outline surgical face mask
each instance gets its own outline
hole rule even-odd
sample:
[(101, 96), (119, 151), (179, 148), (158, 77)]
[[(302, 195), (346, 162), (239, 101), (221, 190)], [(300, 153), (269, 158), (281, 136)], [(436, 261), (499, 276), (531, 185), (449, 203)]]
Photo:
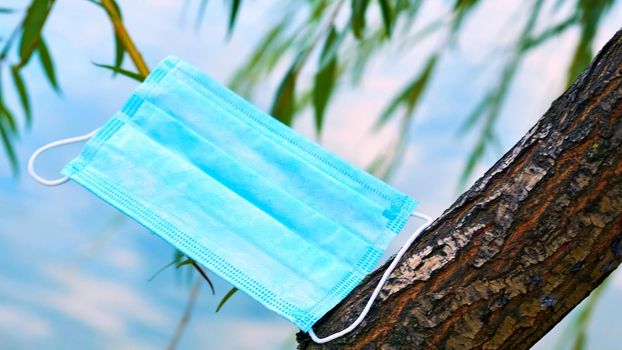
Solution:
[[(121, 110), (97, 130), (84, 136), (57, 141), (36, 151), (29, 161), (29, 171), (36, 180), (47, 185), (59, 185), (71, 179), (138, 222), (197, 262), (205, 266), (267, 307), (309, 332), (315, 341), (324, 342), (334, 339), (352, 330), (362, 321), (386, 279), (423, 226), (413, 234), (390, 265), (358, 320), (342, 332), (323, 338), (316, 337), (311, 326), (350, 293), (375, 266), (389, 244), (402, 229), (417, 204), (413, 199), (345, 161), (271, 117), (192, 66), (173, 56), (164, 60), (131, 95)], [(62, 171), (64, 178), (53, 180), (42, 179), (34, 170), (34, 162), (37, 156), (49, 148), (90, 138), (77, 158), (68, 163)], [(430, 223), (430, 218), (421, 214), (414, 214)]]

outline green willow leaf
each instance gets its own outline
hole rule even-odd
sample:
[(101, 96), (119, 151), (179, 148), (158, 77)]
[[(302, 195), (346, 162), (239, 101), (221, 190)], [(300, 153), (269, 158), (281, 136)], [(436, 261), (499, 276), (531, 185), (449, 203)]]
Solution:
[(19, 53), (23, 64), (27, 63), (34, 50), (35, 50), (39, 42), (41, 31), (45, 22), (51, 6), (51, 2), (48, 0), (34, 0), (28, 9), (22, 27), (23, 30), (19, 47)]
[(567, 86), (569, 86), (575, 79), (590, 63), (594, 53), (593, 48), (593, 42), (596, 36), (600, 21), (612, 6), (614, 2), (613, 0), (579, 0), (577, 10), (579, 14), (581, 28), (579, 41), (575, 50), (567, 75)]
[[(114, 67), (118, 69), (121, 69), (124, 60), (125, 54), (125, 50), (123, 45), (119, 37), (115, 33), (114, 37), (115, 45), (115, 50)], [(115, 70), (113, 74), (114, 77), (117, 73)]]
[(295, 91), (298, 75), (298, 67), (297, 60), (288, 71), (278, 87), (271, 110), (271, 115), (288, 126), (292, 124), (295, 108)]
[(215, 296), (215, 288), (212, 282), (201, 266), (200, 266), (195, 262), (193, 260), (192, 264), (201, 276), (208, 284), (211, 290), (213, 296), (214, 294)]
[(393, 13), (393, 9), (389, 1), (390, 0), (379, 0), (379, 3), (381, 11), (382, 19), (385, 31), (385, 34), (387, 38), (391, 37), (394, 18)]
[(228, 27), (227, 36), (230, 38), (233, 32), (235, 25), (239, 12), (240, 7), (242, 0), (231, 0)]
[(188, 258), (184, 260), (180, 262), (179, 261), (176, 265), (176, 268), (179, 268), (184, 266), (193, 264), (195, 262), (192, 259)]
[(140, 82), (144, 82), (144, 77), (141, 75), (137, 73), (129, 71), (124, 69), (109, 65), (94, 63), (93, 63), (95, 66), (113, 71), (114, 72), (125, 76)]
[(172, 261), (163, 266), (154, 273), (148, 280), (149, 281), (150, 281), (154, 280), (157, 276), (168, 268), (172, 266), (177, 264), (177, 262), (176, 261)]
[(457, 0), (454, 4), (453, 11), (454, 15), (451, 26), (452, 36), (456, 34), (462, 25), (467, 15), (475, 8), (479, 1), (480, 0)]
[(219, 303), (216, 309), (216, 312), (219, 312), (226, 302), (238, 291), (237, 287), (234, 287), (227, 292), (227, 293)]
[(42, 37), (38, 47), (38, 52), (41, 64), (48, 80), (53, 89), (58, 92), (60, 89), (57, 80), (53, 60), (48, 49), (46, 43)]
[(382, 126), (393, 117), (399, 107), (404, 106), (405, 108), (405, 116), (410, 119), (419, 101), (429, 82), (433, 72), (437, 64), (439, 56), (435, 54), (429, 57), (425, 65), (420, 73), (392, 100), (382, 113), (376, 125), (376, 129)]
[[(114, 40), (115, 44), (114, 61), (113, 66), (118, 69), (122, 67), (125, 55), (125, 49), (122, 42), (120, 37), (117, 34), (113, 26)], [(121, 9), (117, 1), (115, 0), (111, 0), (115, 11), (119, 18), (119, 19), (123, 20), (123, 17)], [(113, 76), (117, 75), (117, 71), (113, 71)]]
[[(314, 78), (313, 99), (313, 104), (315, 115), (315, 121), (316, 131), (318, 135), (321, 133), (326, 107), (333, 92), (337, 76), (338, 67), (337, 56), (334, 52), (337, 44), (337, 32), (334, 26), (332, 26), (327, 36), (320, 58), (320, 67)], [(329, 60), (323, 63), (327, 59)]]
[(18, 68), (14, 66), (11, 70), (14, 84), (17, 91), (20, 102), (24, 113), (27, 126), (30, 126), (32, 121), (31, 106), (29, 97), (25, 82), (22, 77)]
[(195, 32), (199, 30), (202, 24), (204, 16), (205, 15), (208, 3), (208, 0), (200, 0), (199, 7), (197, 11), (197, 13), (195, 21)]
[[(113, 26), (114, 44), (114, 57), (113, 66), (119, 69), (122, 67), (125, 56), (125, 49), (121, 40)], [(123, 18), (122, 12), (119, 5), (116, 0), (111, 0), (113, 7), (115, 12), (122, 21)], [(86, 0), (106, 11), (109, 10), (99, 2), (94, 0)], [(115, 76), (117, 75), (117, 71), (113, 70), (112, 75)]]
[(15, 120), (16, 120), (13, 114), (8, 108), (8, 107), (1, 102), (0, 103), (0, 122), (5, 122), (9, 129), (8, 131), (11, 133), (16, 135), (18, 133), (18, 129), (17, 124)]
[(541, 44), (546, 42), (550, 39), (561, 34), (576, 24), (578, 20), (577, 16), (573, 15), (557, 24), (552, 26), (536, 36), (531, 38), (527, 38), (522, 44), (522, 50), (525, 51), (533, 48)]
[(6, 154), (9, 160), (11, 167), (15, 172), (18, 168), (18, 160), (15, 151), (11, 142), (11, 137), (9, 133), (6, 129), (5, 123), (4, 125), (3, 120), (4, 119), (0, 119), (0, 138), (2, 142)]
[(468, 157), (467, 162), (461, 174), (459, 181), (459, 186), (462, 188), (474, 170), (479, 161), (483, 156), (486, 149), (486, 138), (481, 138), (478, 142), (473, 150)]
[(370, 0), (351, 0), (351, 29), (354, 35), (358, 39), (362, 39), (366, 25), (366, 13)]

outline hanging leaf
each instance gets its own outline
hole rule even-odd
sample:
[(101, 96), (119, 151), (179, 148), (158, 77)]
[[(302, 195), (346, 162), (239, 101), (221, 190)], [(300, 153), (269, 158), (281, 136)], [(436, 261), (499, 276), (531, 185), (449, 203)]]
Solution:
[(6, 154), (9, 160), (11, 167), (16, 172), (18, 168), (18, 160), (15, 151), (11, 142), (10, 135), (6, 129), (6, 125), (3, 123), (3, 119), (0, 119), (0, 138), (2, 142)]
[(580, 37), (567, 73), (567, 85), (569, 86), (575, 79), (589, 64), (593, 56), (593, 42), (596, 36), (599, 24), (602, 19), (604, 14), (610, 9), (614, 2), (613, 0), (578, 0), (578, 10), (581, 28)]
[(223, 298), (218, 305), (216, 309), (216, 312), (219, 312), (226, 302), (238, 291), (237, 287), (233, 287), (232, 289), (227, 292), (227, 293)]
[(41, 64), (43, 68), (47, 78), (49, 82), (55, 91), (60, 91), (56, 76), (54, 65), (53, 61), (46, 44), (43, 38), (41, 38), (38, 48), (38, 52)]
[(473, 172), (480, 159), (483, 157), (486, 146), (486, 142), (485, 138), (480, 138), (480, 139), (473, 150), (468, 157), (467, 162), (463, 170), (459, 180), (459, 188), (463, 188), (470, 176)]
[(393, 14), (393, 9), (389, 1), (390, 0), (379, 0), (379, 3), (386, 37), (389, 38), (391, 37), (394, 17)]
[[(114, 45), (114, 57), (113, 66), (118, 69), (121, 69), (124, 60), (125, 54), (125, 49), (122, 42), (121, 38), (117, 34), (115, 29), (113, 25)], [(116, 16), (121, 20), (123, 19), (121, 9), (116, 0), (111, 0), (111, 3)], [(94, 0), (87, 0), (103, 9), (104, 11), (108, 12), (108, 9), (99, 2)], [(111, 75), (116, 76), (118, 72), (115, 70), (113, 70)]]
[(240, 0), (230, 0), (231, 2), (230, 7), (230, 11), (227, 36), (230, 38), (232, 34), (237, 18), (239, 11), (240, 6), (242, 1)]
[[(116, 32), (113, 25), (113, 31), (115, 46), (114, 58), (114, 62), (113, 66), (118, 69), (113, 71), (113, 76), (115, 76), (122, 67), (125, 55), (125, 49), (121, 39)], [(111, 2), (116, 13), (116, 14), (120, 20), (123, 20), (121, 9), (119, 5), (116, 0), (112, 0)]]
[(413, 80), (394, 98), (383, 112), (376, 124), (376, 128), (380, 127), (390, 120), (400, 106), (404, 106), (406, 110), (404, 115), (409, 119), (411, 117), (429, 81), (438, 61), (439, 55), (435, 54), (430, 56), (424, 67), (417, 77)]
[(210, 288), (213, 295), (215, 295), (215, 290), (214, 286), (212, 282), (201, 266), (199, 266), (196, 262), (192, 261), (192, 264), (202, 277), (208, 284)]
[(334, 26), (332, 26), (327, 36), (320, 56), (319, 69), (315, 76), (313, 92), (313, 104), (315, 115), (315, 121), (316, 131), (319, 136), (321, 132), (326, 107), (333, 92), (337, 76), (338, 65), (336, 52), (337, 32)]
[(200, 28), (202, 24), (204, 16), (205, 15), (208, 3), (208, 0), (200, 0), (199, 9), (198, 7), (197, 16), (195, 22), (195, 29), (197, 32)]
[(141, 82), (143, 82), (145, 78), (141, 75), (137, 73), (128, 71), (124, 69), (109, 65), (94, 63), (95, 62), (92, 63), (98, 67), (107, 69), (135, 80)]
[[(18, 168), (18, 160), (14, 149), (11, 140), (11, 136), (17, 134), (17, 126), (15, 122), (15, 119), (10, 111), (4, 104), (3, 99), (2, 91), (0, 88), (0, 137), (4, 149), (14, 173), (16, 175)], [(2, 81), (1, 76), (0, 78), (0, 84)]]
[(192, 259), (188, 258), (182, 261), (177, 263), (176, 266), (177, 269), (184, 266), (193, 264), (194, 261)]
[(561, 22), (548, 28), (538, 35), (534, 37), (527, 38), (522, 42), (522, 46), (521, 50), (524, 51), (528, 50), (548, 41), (550, 39), (561, 34), (573, 26), (578, 22), (578, 16), (573, 15)]
[(362, 39), (366, 25), (366, 13), (370, 0), (351, 0), (351, 28), (354, 35), (357, 39)]
[(13, 134), (17, 134), (18, 132), (17, 124), (14, 116), (7, 106), (0, 102), (0, 122), (5, 122), (9, 129), (8, 131)]
[(18, 68), (15, 65), (11, 70), (14, 84), (17, 91), (20, 102), (24, 113), (27, 126), (30, 126), (32, 119), (30, 100), (25, 83), (22, 77)]
[(298, 74), (297, 62), (296, 61), (288, 71), (278, 87), (274, 101), (271, 110), (271, 114), (278, 120), (287, 125), (291, 125), (295, 109), (295, 91)]
[(172, 261), (163, 266), (154, 273), (148, 280), (149, 281), (150, 281), (154, 280), (157, 276), (168, 268), (174, 265), (176, 265), (177, 262), (175, 260), (173, 261)]
[(489, 109), (492, 102), (495, 96), (488, 93), (465, 119), (461, 126), (457, 130), (458, 135), (463, 136), (467, 132), (471, 130), (482, 117), (487, 109)]
[(456, 0), (453, 9), (453, 18), (451, 26), (452, 34), (452, 38), (456, 34), (462, 25), (466, 17), (477, 5), (479, 0)]
[[(114, 67), (120, 70), (123, 63), (125, 54), (125, 50), (120, 38), (115, 33), (114, 37), (115, 45), (115, 50)], [(113, 76), (114, 76), (118, 73), (115, 71), (113, 71)]]
[(28, 9), (22, 27), (22, 34), (19, 48), (19, 52), (22, 66), (26, 64), (39, 43), (41, 31), (45, 22), (51, 6), (51, 2), (48, 0), (34, 0)]

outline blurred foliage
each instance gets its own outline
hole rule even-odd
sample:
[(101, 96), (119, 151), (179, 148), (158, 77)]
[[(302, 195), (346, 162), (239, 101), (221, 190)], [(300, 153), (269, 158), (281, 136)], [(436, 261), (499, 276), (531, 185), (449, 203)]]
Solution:
[[(373, 131), (377, 132), (392, 122), (400, 126), (399, 134), (371, 164), (368, 170), (383, 178), (389, 178), (404, 154), (412, 122), (423, 99), (436, 77), (441, 74), (444, 55), (457, 47), (464, 27), (484, 0), (445, 0), (446, 13), (438, 18), (418, 18), (424, 0), (308, 0), (304, 1), (279, 1), (274, 12), (281, 16), (267, 25), (261, 39), (230, 82), (231, 88), (250, 99), (260, 85), (272, 76), (282, 74), (274, 96), (271, 111), (275, 118), (290, 126), (306, 108), (313, 112), (315, 128), (319, 137), (324, 127), (326, 114), (340, 87), (347, 85), (356, 89), (369, 70), (370, 62), (388, 52), (405, 53), (415, 47), (425, 38), (436, 34), (439, 44), (428, 52), (421, 52), (419, 61), (403, 66), (404, 72), (412, 75), (387, 103), (386, 107), (378, 117)], [(589, 63), (594, 54), (593, 44), (601, 23), (612, 6), (614, 0), (528, 0), (523, 3), (515, 17), (517, 31), (512, 45), (494, 61), (502, 63), (498, 76), (471, 111), (465, 115), (457, 131), (459, 135), (475, 135), (475, 141), (461, 176), (461, 186), (466, 183), (491, 146), (499, 143), (495, 129), (509, 92), (527, 55), (544, 44), (572, 30), (579, 30), (574, 51), (568, 67), (566, 79), (568, 86)], [(19, 166), (13, 144), (22, 131), (31, 125), (33, 112), (27, 83), (22, 73), (35, 55), (52, 91), (61, 93), (61, 82), (56, 74), (53, 50), (45, 42), (45, 24), (53, 13), (55, 0), (33, 0), (24, 8), (0, 8), (0, 18), (10, 16), (19, 19), (14, 29), (5, 35), (0, 34), (0, 138), (7, 158), (16, 172)], [(94, 63), (96, 67), (109, 70), (113, 76), (119, 75), (140, 81), (149, 73), (148, 67), (124, 25), (121, 6), (114, 0), (85, 0), (102, 9), (111, 23), (114, 46), (110, 64)], [(231, 39), (244, 4), (241, 0), (225, 0), (227, 11), (227, 39)], [(178, 270), (189, 266), (206, 280), (215, 295), (215, 291), (209, 278), (194, 261), (177, 252), (172, 262), (163, 268), (175, 266)], [(199, 29), (205, 13), (210, 8), (207, 0), (196, 0), (198, 7), (194, 26)], [(18, 98), (18, 107), (5, 104), (3, 92), (12, 88)], [(571, 15), (553, 24), (554, 13), (564, 6), (572, 8)], [(232, 288), (217, 306), (217, 312), (238, 289)], [(128, 59), (132, 62), (134, 69), (122, 68)], [(311, 80), (301, 73), (305, 70), (310, 72)], [(13, 111), (20, 108), (19, 116)]]
[[(447, 12), (439, 18), (425, 19), (417, 17), (423, 4), (423, 0), (309, 0), (305, 1), (280, 1), (277, 5), (281, 17), (266, 27), (265, 32), (246, 62), (232, 78), (231, 88), (250, 98), (258, 86), (273, 75), (282, 74), (273, 101), (271, 111), (276, 118), (289, 125), (308, 107), (313, 112), (317, 134), (321, 133), (330, 104), (339, 88), (347, 83), (355, 88), (366, 74), (370, 61), (393, 49), (404, 52), (415, 47), (427, 36), (438, 35), (440, 44), (429, 52), (421, 54), (418, 71), (388, 101), (387, 106), (378, 117), (376, 132), (388, 123), (395, 122), (408, 129), (422, 99), (437, 75), (444, 55), (457, 47), (464, 26), (484, 0), (449, 0), (445, 2)], [(477, 135), (461, 177), (461, 185), (466, 183), (491, 146), (499, 142), (495, 128), (503, 111), (508, 93), (527, 54), (538, 47), (571, 30), (578, 30), (574, 53), (568, 65), (566, 81), (568, 85), (587, 66), (594, 54), (593, 44), (601, 22), (613, 5), (614, 0), (530, 0), (519, 9), (516, 22), (524, 21), (505, 57), (497, 79), (483, 95), (471, 112), (466, 114), (458, 131), (459, 135)], [(32, 110), (28, 87), (22, 73), (35, 55), (53, 91), (60, 93), (60, 84), (56, 73), (53, 55), (44, 38), (45, 25), (54, 8), (55, 0), (32, 0), (26, 8), (0, 8), (0, 16), (18, 16), (20, 20), (12, 32), (2, 38), (0, 56), (0, 137), (8, 160), (16, 171), (18, 162), (14, 149), (14, 142), (23, 128), (28, 128), (32, 119)], [(121, 6), (114, 0), (85, 0), (103, 9), (109, 18), (113, 30), (114, 50), (111, 64), (97, 64), (99, 68), (109, 69), (113, 73), (141, 81), (149, 71), (124, 27)], [(404, 131), (371, 163), (369, 170), (387, 179), (400, 161), (409, 132)], [(240, 0), (224, 0), (228, 11), (227, 38), (231, 37), (244, 3)], [(6, 88), (13, 89), (18, 97), (21, 119), (14, 112), (15, 106), (8, 106), (4, 101), (2, 93)], [(574, 10), (567, 18), (557, 23), (550, 23), (556, 10), (567, 4)], [(200, 27), (204, 14), (209, 8), (207, 0), (197, 0), (196, 28)], [(129, 56), (138, 72), (123, 68), (124, 61)], [(310, 70), (312, 79), (303, 78), (303, 70)], [(542, 14), (544, 8), (550, 8), (551, 13)], [(424, 29), (415, 28), (420, 21)], [(283, 65), (290, 67), (281, 74)]]
[(609, 277), (604, 280), (598, 288), (592, 291), (588, 298), (584, 300), (583, 304), (579, 307), (577, 315), (570, 325), (561, 336), (556, 348), (560, 350), (566, 349), (579, 350), (586, 350), (587, 346), (588, 326), (589, 328), (591, 318), (598, 303), (601, 299), (606, 286), (610, 283), (612, 277)]

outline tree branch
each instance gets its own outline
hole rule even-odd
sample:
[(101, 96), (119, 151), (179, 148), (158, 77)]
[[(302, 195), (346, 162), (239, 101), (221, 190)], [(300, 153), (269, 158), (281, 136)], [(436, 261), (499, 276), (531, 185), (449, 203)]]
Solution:
[[(622, 262), (622, 30), (610, 40), (589, 67), (551, 107), (531, 130), (429, 228), (415, 242), (385, 285), (376, 303), (360, 327), (345, 337), (323, 345), (315, 344), (303, 333), (298, 333), (299, 349), (472, 349), (527, 349), (536, 342), (597, 287)], [(358, 316), (381, 275), (384, 267), (371, 275), (340, 304), (314, 326), (319, 337), (344, 329)]]
[(150, 72), (150, 71), (141, 54), (135, 45), (132, 39), (129, 35), (112, 0), (101, 0), (101, 4), (106, 11), (113, 25), (115, 31), (124, 48), (130, 57), (141, 76), (146, 77)]

